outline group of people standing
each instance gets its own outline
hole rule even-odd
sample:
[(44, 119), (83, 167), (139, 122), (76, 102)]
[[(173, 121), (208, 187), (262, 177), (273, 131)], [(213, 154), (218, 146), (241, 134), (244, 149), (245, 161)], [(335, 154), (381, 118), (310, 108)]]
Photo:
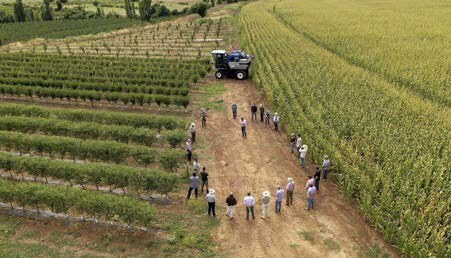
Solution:
[[(271, 112), (268, 107), (265, 111), (265, 108), (261, 103), (258, 109), (255, 103), (251, 106), (251, 117), (252, 121), (258, 121), (258, 119), (257, 114), (259, 110), (260, 116), (260, 121), (265, 123), (265, 126), (268, 127), (270, 126), (271, 116)], [(239, 121), (243, 138), (247, 138), (247, 122), (245, 118), (241, 117), (240, 121)], [(274, 130), (279, 132), (279, 128), (280, 116), (276, 111), (272, 119), (274, 126)], [(235, 103), (231, 105), (233, 119), (237, 119), (238, 105)]]
[[(197, 159), (195, 159), (193, 165), (194, 172), (190, 178), (190, 186), (188, 192), (187, 199), (190, 199), (193, 189), (196, 199), (198, 196), (199, 185), (201, 185), (201, 192), (203, 194), (204, 186), (207, 193), (206, 197), (208, 205), (208, 215), (216, 216), (216, 193), (214, 189), (208, 189), (208, 174), (204, 166), (199, 178), (198, 173), (200, 169), (200, 165)], [(319, 188), (321, 178), (326, 181), (330, 165), (329, 157), (325, 154), (322, 166), (322, 172), (320, 167), (316, 167), (316, 170), (313, 176), (309, 176), (305, 188), (307, 203), (306, 210), (314, 209), (315, 203), (315, 196)], [(293, 196), (295, 185), (293, 178), (288, 178), (288, 182), (284, 190), (279, 184), (275, 192), (275, 213), (280, 215), (281, 211), (283, 198), (285, 197), (287, 206), (293, 206)], [(299, 158), (301, 167), (307, 167), (306, 160), (308, 146), (303, 144), (301, 136), (292, 133), (290, 138), (291, 152), (297, 154)], [(265, 123), (266, 128), (270, 126), (271, 112), (262, 105), (258, 108), (255, 103), (251, 107), (251, 117), (252, 121), (258, 121), (257, 112), (260, 111), (260, 121)], [(254, 208), (256, 204), (255, 199), (249, 191), (243, 199), (243, 203), (246, 211), (246, 219), (255, 219), (255, 213)], [(270, 209), (271, 195), (269, 191), (264, 191), (260, 199), (262, 212), (261, 219), (270, 218)], [(226, 214), (230, 219), (234, 218), (235, 207), (238, 203), (232, 191), (226, 199), (227, 209)], [(187, 158), (191, 163), (192, 153), (192, 145), (196, 140), (196, 128), (193, 122), (189, 129), (192, 137), (186, 141)], [(243, 139), (247, 137), (246, 127), (247, 121), (242, 117), (240, 121)], [(273, 120), (275, 132), (279, 130), (280, 114), (274, 113)], [(202, 128), (206, 126), (206, 121), (207, 113), (205, 109), (201, 109)], [(233, 119), (237, 119), (238, 105), (234, 103), (232, 106)]]

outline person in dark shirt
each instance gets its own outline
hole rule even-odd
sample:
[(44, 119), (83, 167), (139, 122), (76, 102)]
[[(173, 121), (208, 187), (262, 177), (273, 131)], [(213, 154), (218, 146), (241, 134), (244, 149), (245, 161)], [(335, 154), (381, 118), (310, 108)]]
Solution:
[(296, 141), (297, 139), (294, 133), (293, 134), (292, 132), (290, 141), (291, 147), (291, 151), (293, 154), (296, 146)]
[(234, 215), (234, 208), (237, 203), (237, 201), (232, 192), (231, 192), (229, 196), (226, 200), (227, 206), (228, 206), (227, 209), (226, 216), (227, 216), (231, 219), (233, 219)]
[(319, 190), (319, 186), (321, 175), (321, 171), (319, 167), (316, 167), (316, 170), (314, 175), (315, 185), (316, 188), (318, 192)]
[(232, 109), (233, 119), (236, 119), (237, 115), (237, 111), (238, 107), (236, 103), (235, 103), (233, 104), (232, 105)]
[(259, 108), (260, 112), (260, 116), (261, 122), (264, 122), (265, 110), (265, 109), (261, 103)]
[(204, 185), (206, 189), (207, 194), (209, 190), (208, 189), (208, 178), (209, 174), (206, 172), (206, 168), (204, 167), (203, 167), (202, 172), (200, 174), (202, 183), (201, 188), (201, 193), (203, 193)]
[(252, 120), (253, 122), (254, 120), (257, 121), (257, 107), (255, 103), (251, 106)]

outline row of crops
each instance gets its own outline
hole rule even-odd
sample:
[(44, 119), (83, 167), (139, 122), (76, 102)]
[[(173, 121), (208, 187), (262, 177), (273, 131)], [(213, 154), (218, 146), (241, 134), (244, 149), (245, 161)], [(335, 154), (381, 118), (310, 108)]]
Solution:
[(41, 99), (49, 99), (75, 103), (82, 102), (98, 103), (107, 102), (109, 106), (128, 105), (144, 107), (153, 104), (170, 106), (188, 107), (189, 101), (189, 89), (191, 84), (196, 82), (205, 75), (211, 67), (208, 59), (196, 60), (185, 60), (144, 58), (140, 59), (126, 58), (79, 56), (63, 56), (17, 53), (19, 54), (1, 54), (0, 67), (0, 95), (13, 97), (26, 100)]
[(288, 6), (272, 0), (264, 0), (244, 6), (241, 11), (239, 20), (242, 25), (242, 41), (249, 52), (257, 54), (260, 60), (254, 67), (254, 80), (278, 109), (287, 123), (288, 131), (300, 132), (309, 146), (309, 156), (319, 163), (325, 153), (331, 157), (336, 177), (345, 194), (356, 198), (363, 213), (386, 238), (400, 248), (407, 256), (416, 257), (436, 256), (445, 257), (450, 255), (449, 249), (451, 193), (451, 174), (449, 170), (450, 129), (449, 112), (435, 103), (421, 99), (402, 87), (397, 87), (360, 67), (351, 65), (333, 53), (323, 48), (279, 18), (278, 13), (288, 13)]
[(101, 19), (67, 20), (60, 20), (37, 22), (28, 22), (16, 23), (0, 24), (0, 46), (12, 42), (29, 40), (35, 38), (62, 38), (81, 35), (92, 34), (111, 31), (133, 26), (134, 25), (142, 24), (142, 22), (138, 20), (119, 18), (103, 18)]
[[(451, 104), (451, 93), (450, 89), (451, 77), (451, 50), (449, 42), (445, 35), (451, 34), (451, 22), (448, 16), (451, 11), (451, 2), (444, 0), (423, 1), (419, 0), (403, 0), (399, 1), (385, 0), (376, 5), (371, 1), (363, 1), (349, 0), (337, 2), (328, 0), (326, 4), (314, 0), (302, 1), (287, 0), (277, 6), (276, 11), (279, 16), (299, 31), (310, 37), (317, 43), (339, 55), (351, 63), (362, 67), (381, 76), (396, 85), (405, 87), (424, 98), (441, 104), (449, 108)], [(371, 30), (367, 27), (371, 23)], [(423, 10), (427, 10), (426, 16)]]
[[(181, 178), (175, 170), (183, 164), (184, 153), (178, 148), (185, 138), (186, 121), (172, 116), (153, 115), (134, 113), (111, 112), (85, 109), (52, 108), (39, 106), (2, 103), (0, 107), (0, 169), (5, 173), (0, 181), (0, 202), (9, 203), (13, 209), (17, 206), (39, 210), (51, 210), (52, 212), (86, 216), (113, 222), (131, 225), (151, 226), (154, 211), (154, 207), (139, 199), (141, 194), (155, 194), (166, 195), (177, 190)], [(108, 193), (116, 193), (114, 189), (120, 189), (123, 196)]]
[(196, 59), (209, 57), (211, 49), (222, 48), (228, 43), (223, 40), (230, 34), (230, 24), (228, 19), (218, 18), (220, 19), (203, 19), (186, 23), (180, 23), (170, 22), (114, 32), (109, 34), (104, 34), (82, 38), (48, 41), (30, 44), (23, 46), (7, 46), (3, 51), (10, 52), (25, 51), (35, 53), (47, 53), (63, 55), (83, 55), (106, 56), (118, 57), (122, 56), (145, 57), (161, 57), (166, 58), (170, 57), (184, 59)]

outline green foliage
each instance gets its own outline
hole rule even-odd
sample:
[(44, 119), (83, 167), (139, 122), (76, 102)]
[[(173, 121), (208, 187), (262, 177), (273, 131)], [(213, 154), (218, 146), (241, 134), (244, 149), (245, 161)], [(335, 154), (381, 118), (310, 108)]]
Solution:
[(68, 213), (73, 211), (97, 218), (103, 218), (107, 220), (117, 220), (129, 224), (141, 225), (145, 226), (150, 225), (153, 219), (155, 211), (154, 207), (145, 202), (139, 201), (130, 197), (110, 195), (74, 188), (61, 187), (30, 183), (16, 183), (0, 180), (0, 201), (12, 204), (18, 204), (24, 207), (28, 206), (32, 208), (40, 207), (49, 209), (54, 212), (59, 213)]
[(168, 169), (172, 171), (180, 166), (181, 162), (180, 161), (183, 157), (183, 153), (178, 150), (175, 150), (167, 149), (163, 151), (162, 151), (159, 156), (160, 162), (163, 168)]
[(139, 3), (139, 11), (141, 20), (150, 21), (151, 18), (153, 14), (152, 5), (152, 1), (150, 0), (141, 0)]
[(190, 12), (192, 13), (196, 13), (200, 15), (201, 17), (205, 17), (207, 13), (208, 5), (207, 3), (203, 2), (198, 2), (190, 7)]
[(171, 116), (166, 116), (146, 114), (126, 113), (120, 112), (102, 111), (82, 109), (52, 108), (38, 106), (19, 104), (0, 103), (0, 115), (20, 116), (31, 117), (51, 118), (79, 122), (93, 122), (101, 124), (110, 125), (126, 126), (138, 128), (142, 127), (160, 130), (164, 129), (171, 130), (179, 128), (186, 128), (187, 122), (181, 119)]
[(44, 22), (32, 22), (18, 23), (0, 24), (0, 45), (9, 43), (9, 42), (29, 40), (35, 38), (64, 38), (74, 36), (89, 34), (93, 34), (111, 31), (133, 26), (142, 22), (140, 21), (114, 17), (112, 18), (81, 20), (56, 20)]
[[(1, 10), (0, 11), (0, 23), (13, 23), (14, 21), (14, 16), (7, 13)], [(2, 40), (0, 37), (0, 45), (2, 45)]]
[[(331, 177), (335, 178), (347, 196), (356, 198), (362, 212), (385, 237), (397, 246), (408, 257), (446, 256), (450, 251), (447, 247), (449, 231), (450, 184), (451, 178), (449, 171), (450, 129), (449, 111), (440, 104), (424, 99), (421, 95), (392, 83), (370, 69), (363, 69), (343, 58), (330, 47), (319, 42), (320, 38), (312, 37), (303, 22), (315, 23), (313, 33), (318, 33), (329, 40), (328, 36), (341, 37), (340, 41), (331, 41), (351, 49), (356, 48), (363, 52), (362, 58), (369, 53), (366, 45), (374, 42), (361, 42), (360, 48), (349, 43), (361, 40), (361, 32), (347, 26), (331, 26), (326, 14), (319, 21), (316, 14), (331, 1), (295, 1), (289, 0), (280, 2), (269, 0), (242, 6), (240, 18), (244, 46), (262, 60), (253, 66), (254, 80), (269, 98), (271, 105), (281, 112), (288, 131), (301, 132), (303, 139), (309, 146), (309, 156), (317, 163), (321, 162), (324, 154), (330, 155), (333, 166)], [(381, 49), (383, 66), (402, 77), (407, 76), (390, 62), (385, 62), (385, 57), (396, 56), (404, 51)], [(351, 23), (364, 29), (373, 36), (388, 33), (386, 23), (381, 24), (381, 32), (373, 31), (370, 22), (365, 24)], [(420, 65), (436, 71), (446, 69), (446, 62), (438, 66), (425, 62)], [(317, 7), (312, 10), (315, 15), (305, 15), (309, 8), (302, 8), (304, 2)], [(328, 9), (330, 16), (350, 14), (348, 10), (341, 14), (334, 8)], [(390, 36), (396, 41), (406, 41), (397, 31)], [(410, 11), (413, 1), (403, 1)], [(357, 10), (351, 18), (364, 17)], [(377, 49), (386, 47), (377, 40)], [(377, 6), (387, 8), (382, 0)], [(425, 1), (417, 1), (416, 5), (421, 6)], [(347, 18), (339, 20), (348, 25)], [(378, 56), (379, 50), (370, 53)], [(356, 9), (361, 5), (349, 5)], [(376, 15), (378, 20), (384, 16)]]
[(22, 1), (23, 0), (16, 0), (16, 1), (14, 4), (14, 9), (15, 21), (18, 22), (25, 22), (26, 16), (25, 11), (25, 7)]
[(70, 163), (65, 161), (51, 160), (46, 158), (15, 156), (11, 154), (0, 153), (0, 168), (8, 172), (13, 171), (19, 174), (27, 173), (32, 176), (42, 178), (53, 178), (63, 180), (72, 183), (90, 184), (98, 186), (108, 186), (116, 188), (123, 188), (127, 187), (137, 191), (156, 192), (162, 194), (166, 194), (175, 190), (178, 183), (178, 178), (176, 175), (163, 172), (156, 170), (148, 170), (124, 166), (97, 164), (86, 164)]
[(136, 14), (134, 5), (133, 1), (128, 0), (124, 0), (124, 8), (126, 13), (126, 17), (132, 19), (136, 17)]
[(43, 0), (43, 5), (41, 7), (41, 16), (43, 21), (52, 21), (54, 17), (53, 12), (53, 10), (51, 6), (50, 5), (50, 0)]
[(166, 17), (171, 15), (171, 11), (164, 5), (159, 5), (155, 7), (155, 10), (154, 17)]
[[(181, 151), (171, 150), (170, 156), (165, 149), (160, 153), (158, 150), (141, 146), (134, 146), (116, 142), (108, 141), (84, 140), (74, 138), (54, 136), (28, 135), (16, 132), (10, 132), (0, 131), (0, 146), (10, 149), (14, 149), (23, 153), (32, 151), (40, 154), (47, 153), (51, 156), (55, 154), (62, 156), (67, 154), (74, 158), (85, 160), (89, 159), (94, 160), (99, 160), (105, 162), (109, 162), (120, 163), (125, 162), (127, 158), (132, 157), (138, 162), (144, 165), (148, 165), (157, 162), (161, 154), (165, 157), (160, 160), (161, 165), (166, 166), (169, 164), (174, 168), (178, 166), (182, 156)], [(174, 160), (178, 151), (180, 160)]]

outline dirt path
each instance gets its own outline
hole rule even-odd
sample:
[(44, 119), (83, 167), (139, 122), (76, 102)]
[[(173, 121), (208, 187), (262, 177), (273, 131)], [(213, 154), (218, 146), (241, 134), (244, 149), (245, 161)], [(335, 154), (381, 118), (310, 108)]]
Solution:
[[(198, 128), (199, 145), (204, 147), (198, 149), (201, 158), (200, 163), (207, 166), (210, 177), (210, 186), (216, 189), (219, 207), (218, 211), (221, 221), (215, 240), (220, 243), (219, 250), (229, 256), (242, 257), (355, 257), (373, 251), (397, 256), (396, 251), (385, 243), (361, 217), (351, 203), (332, 185), (327, 183), (319, 185), (321, 190), (317, 196), (316, 210), (309, 212), (304, 209), (306, 204), (304, 187), (308, 176), (313, 174), (314, 164), (308, 164), (308, 169), (300, 169), (297, 158), (291, 153), (284, 133), (276, 133), (273, 129), (265, 128), (262, 122), (251, 122), (250, 111), (251, 102), (259, 103), (251, 81), (241, 82), (233, 80), (225, 80), (226, 91), (215, 98), (224, 100), (226, 112), (210, 111), (206, 129)], [(274, 213), (274, 195), (278, 184), (285, 186), (289, 177), (293, 177), (296, 184), (293, 207), (288, 207), (283, 204), (281, 216)], [(257, 200), (255, 221), (246, 221), (243, 198), (249, 190)], [(225, 199), (230, 191), (235, 192), (238, 202), (235, 219), (232, 221), (225, 217)], [(238, 120), (233, 120), (230, 107), (233, 102), (238, 104), (238, 117), (244, 116), (248, 122), (248, 139), (242, 139)], [(266, 190), (271, 191), (271, 219), (261, 220), (261, 193)]]

